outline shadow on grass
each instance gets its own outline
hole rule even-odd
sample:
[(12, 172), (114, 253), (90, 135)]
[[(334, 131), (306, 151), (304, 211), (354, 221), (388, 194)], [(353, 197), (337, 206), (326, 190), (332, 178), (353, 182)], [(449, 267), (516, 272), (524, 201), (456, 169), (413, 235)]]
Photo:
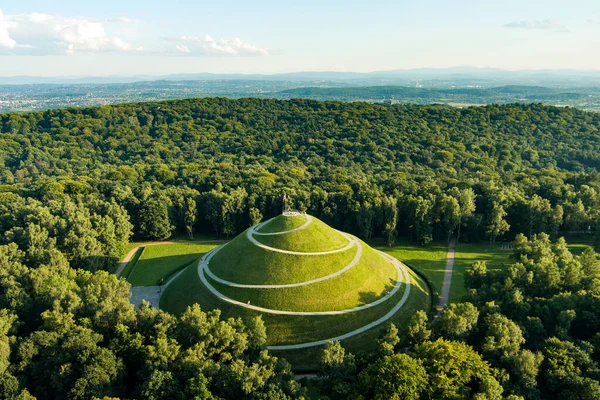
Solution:
[(151, 286), (158, 285), (161, 279), (163, 279), (162, 284), (166, 282), (182, 269), (197, 261), (204, 253), (194, 253), (190, 254), (185, 254), (152, 258), (148, 259), (139, 259), (128, 279), (133, 286)]

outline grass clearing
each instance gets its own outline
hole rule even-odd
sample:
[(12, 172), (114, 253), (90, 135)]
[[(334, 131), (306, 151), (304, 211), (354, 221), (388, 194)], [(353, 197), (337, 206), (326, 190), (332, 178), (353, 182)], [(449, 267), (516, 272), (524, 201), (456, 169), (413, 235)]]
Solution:
[[(180, 243), (146, 246), (133, 269), (129, 274), (128, 281), (134, 286), (156, 286), (161, 278), (165, 278), (194, 261), (199, 259), (205, 253), (218, 245), (216, 244), (207, 244), (188, 242), (178, 242)], [(129, 266), (130, 262), (126, 268), (126, 271)]]
[(448, 248), (446, 243), (437, 242), (422, 246), (416, 245), (404, 239), (398, 241), (397, 245), (390, 247), (386, 246), (382, 239), (375, 239), (370, 243), (373, 247), (390, 255), (402, 261), (407, 265), (419, 271), (428, 278), (432, 286), (432, 289), (438, 296), (441, 291), (445, 271)]

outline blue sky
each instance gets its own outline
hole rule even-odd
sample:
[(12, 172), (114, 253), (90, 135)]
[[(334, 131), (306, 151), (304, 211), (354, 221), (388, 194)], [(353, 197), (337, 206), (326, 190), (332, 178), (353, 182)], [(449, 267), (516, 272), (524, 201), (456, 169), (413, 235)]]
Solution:
[(23, 1), (0, 4), (0, 75), (120, 75), (210, 72), (239, 73), (270, 73), (300, 71), (366, 71), (433, 67), (470, 66), (512, 69), (600, 69), (600, 0), (545, 1), (531, 0), (489, 0), (369, 1), (339, 0), (305, 1), (148, 1), (130, 0), (93, 2), (73, 1)]

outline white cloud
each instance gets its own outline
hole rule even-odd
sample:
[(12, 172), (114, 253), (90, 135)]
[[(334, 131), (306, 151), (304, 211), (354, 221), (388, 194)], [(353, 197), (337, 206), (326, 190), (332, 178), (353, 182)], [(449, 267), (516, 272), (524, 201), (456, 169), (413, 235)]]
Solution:
[(123, 38), (135, 38), (136, 27), (139, 21), (123, 16), (104, 18), (74, 17), (65, 17), (38, 13), (5, 15), (0, 11), (0, 54), (31, 55), (42, 55), (94, 53), (107, 52), (155, 54), (163, 53), (197, 55), (254, 56), (269, 55), (269, 49), (257, 46), (243, 41), (239, 38), (216, 40), (208, 35), (202, 37), (186, 36), (163, 38), (171, 44), (166, 49), (158, 47), (145, 50)]
[(568, 32), (567, 27), (549, 19), (543, 19), (545, 20), (531, 21), (516, 21), (503, 25), (506, 28), (516, 29), (539, 30), (544, 30), (556, 32)]
[(218, 55), (241, 56), (264, 56), (269, 55), (269, 49), (260, 47), (244, 42), (239, 38), (215, 40), (210, 35), (206, 35), (202, 38), (200, 37), (190, 36), (172, 37), (164, 38), (164, 40), (175, 43), (174, 48), (175, 52), (197, 55)]
[(8, 31), (13, 25), (8, 21), (4, 17), (2, 10), (0, 8), (0, 48), (13, 49), (16, 47), (17, 43), (14, 39), (11, 38)]
[(10, 49), (12, 54), (33, 54), (37, 55), (90, 53), (101, 52), (129, 52), (142, 50), (109, 33), (105, 28), (105, 24), (123, 25), (132, 24), (136, 22), (125, 17), (106, 20), (97, 20), (80, 17), (67, 18), (38, 13), (30, 14), (6, 15), (0, 20), (0, 48)]

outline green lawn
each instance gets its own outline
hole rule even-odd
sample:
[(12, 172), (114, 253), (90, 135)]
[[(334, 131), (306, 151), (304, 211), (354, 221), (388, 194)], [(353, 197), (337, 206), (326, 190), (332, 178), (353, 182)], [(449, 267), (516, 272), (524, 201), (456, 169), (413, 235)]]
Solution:
[[(340, 275), (317, 283), (297, 287), (285, 288), (259, 289), (230, 287), (208, 279), (215, 288), (226, 296), (245, 303), (249, 301), (254, 305), (266, 308), (291, 311), (331, 311), (351, 308), (370, 303), (386, 295), (386, 291), (391, 291), (398, 278), (398, 272), (389, 261), (365, 245), (361, 259), (357, 265)], [(314, 263), (318, 263), (320, 256), (310, 256)], [(339, 265), (337, 270), (341, 269), (345, 265)]]
[[(123, 270), (120, 276), (126, 279), (128, 279), (131, 272), (135, 266), (142, 254), (144, 250), (144, 247), (139, 247), (134, 255), (127, 264)], [(136, 246), (132, 247), (135, 248)]]
[(429, 244), (425, 246), (419, 246), (412, 243), (405, 239), (399, 240), (397, 245), (388, 248), (381, 239), (375, 239), (370, 244), (377, 249), (383, 251), (404, 262), (412, 268), (416, 269), (428, 278), (432, 286), (432, 289), (438, 296), (441, 291), (444, 276), (448, 247), (446, 243), (438, 242)]
[(145, 247), (135, 266), (129, 275), (128, 279), (132, 286), (150, 286), (157, 285), (161, 278), (167, 279), (171, 274), (197, 260), (204, 254), (211, 249), (217, 246), (217, 244), (205, 244), (189, 242), (179, 242), (174, 244), (150, 245)]
[(593, 249), (593, 243), (591, 242), (579, 242), (579, 243), (574, 241), (573, 243), (567, 242), (569, 250), (570, 250), (572, 254), (576, 256), (581, 254), (584, 251), (589, 248)]
[(306, 216), (302, 215), (290, 216), (286, 216), (280, 215), (269, 220), (262, 226), (258, 232), (265, 233), (271, 233), (285, 231), (293, 229), (302, 226), (307, 220)]

